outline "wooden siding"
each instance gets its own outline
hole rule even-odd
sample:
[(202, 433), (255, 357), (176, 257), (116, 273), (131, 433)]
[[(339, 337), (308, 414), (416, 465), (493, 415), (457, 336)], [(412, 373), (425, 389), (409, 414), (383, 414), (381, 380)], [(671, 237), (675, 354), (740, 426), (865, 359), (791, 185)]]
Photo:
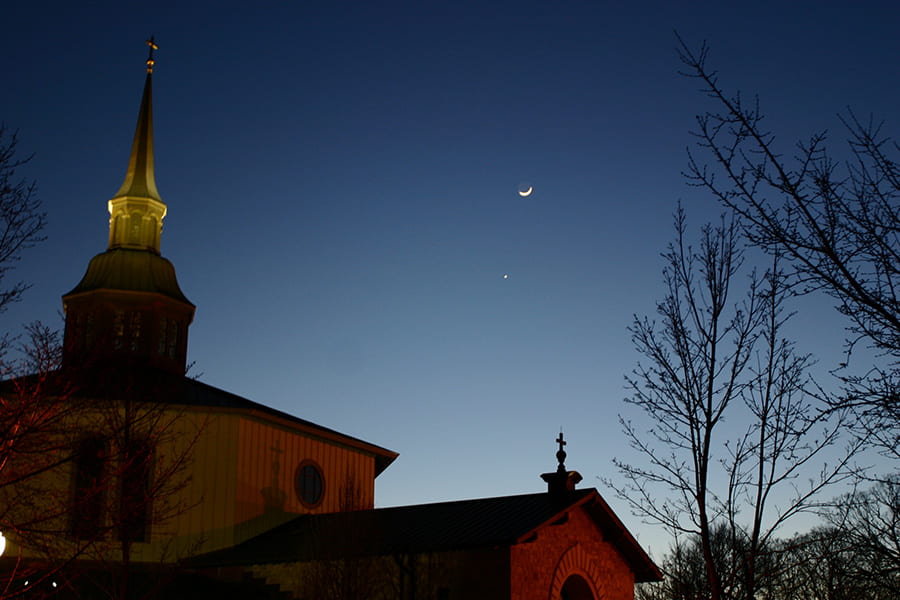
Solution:
[[(375, 457), (371, 452), (340, 442), (340, 434), (325, 432), (328, 437), (316, 435), (308, 424), (298, 425), (277, 416), (239, 409), (180, 406), (164, 409), (158, 423), (163, 423), (165, 431), (157, 440), (153, 455), (154, 481), (163, 483), (162, 498), (153, 498), (149, 542), (133, 544), (131, 553), (133, 561), (166, 562), (231, 546), (273, 527), (301, 513), (338, 511), (349, 507), (341, 503), (341, 489), (351, 486), (355, 491), (352, 508), (373, 508), (374, 502)], [(295, 494), (294, 477), (296, 467), (305, 460), (312, 460), (321, 468), (324, 479), (323, 501), (314, 508), (303, 507)], [(41, 481), (49, 491), (44, 497), (54, 506), (67, 506), (71, 496), (72, 466), (65, 463), (41, 476)], [(85, 557), (115, 560), (120, 551), (115, 536), (111, 534), (86, 553)], [(79, 414), (77, 427), (89, 431), (96, 431), (103, 418), (98, 411)], [(279, 506), (264, 497), (265, 488), (279, 489), (285, 501)], [(184, 470), (162, 481), (174, 461), (188, 459)], [(13, 536), (9, 552), (26, 556), (40, 556), (20, 546)], [(108, 510), (115, 510), (117, 494), (111, 489)], [(58, 529), (67, 530), (67, 514), (58, 518)], [(60, 540), (62, 546), (71, 542)]]
[(235, 501), (233, 481), (238, 462), (237, 423), (235, 419), (213, 414), (195, 413), (183, 415), (185, 426), (182, 435), (175, 439), (174, 454), (180, 454), (189, 450), (193, 432), (194, 443), (190, 464), (190, 480), (181, 493), (181, 501), (185, 509), (159, 530), (159, 537), (165, 539), (175, 538), (179, 557), (208, 549), (230, 546), (233, 542), (233, 516)]
[[(331, 512), (341, 510), (341, 488), (351, 484), (356, 491), (353, 508), (372, 508), (374, 504), (374, 457), (357, 449), (296, 430), (284, 423), (236, 411), (223, 411), (213, 414), (197, 415), (193, 418), (202, 428), (194, 446), (191, 481), (183, 492), (187, 509), (159, 532), (163, 539), (175, 535), (179, 555), (192, 554), (228, 547), (280, 524), (298, 514), (313, 512)], [(312, 460), (321, 468), (324, 479), (324, 494), (322, 502), (312, 509), (303, 506), (294, 492), (295, 468), (305, 460)], [(191, 438), (186, 434), (181, 439), (185, 444)], [(283, 505), (271, 500), (283, 497)]]
[[(261, 516), (267, 511), (263, 490), (275, 488), (284, 494), (283, 510), (292, 513), (306, 513), (333, 512), (350, 508), (372, 508), (374, 504), (374, 456), (346, 446), (305, 433), (300, 433), (259, 420), (244, 418), (240, 424), (240, 456), (237, 472), (237, 486), (236, 521), (241, 522)], [(296, 468), (305, 461), (313, 461), (322, 471), (324, 482), (324, 495), (320, 504), (312, 508), (305, 507), (296, 496), (294, 482)], [(352, 506), (342, 506), (342, 499), (352, 487)]]

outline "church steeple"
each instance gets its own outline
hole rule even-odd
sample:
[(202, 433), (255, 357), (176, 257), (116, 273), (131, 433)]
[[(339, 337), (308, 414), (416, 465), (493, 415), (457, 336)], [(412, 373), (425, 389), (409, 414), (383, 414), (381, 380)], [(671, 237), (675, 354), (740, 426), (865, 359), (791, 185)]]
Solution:
[(173, 265), (159, 254), (162, 221), (168, 211), (156, 187), (154, 165), (152, 98), (152, 78), (156, 43), (152, 37), (147, 43), (150, 49), (143, 93), (125, 179), (118, 192), (107, 204), (110, 216), (108, 250), (92, 259), (84, 276), (77, 286), (62, 298), (66, 319), (64, 363), (70, 366), (114, 359), (149, 364), (183, 374), (186, 366), (187, 330), (193, 318), (195, 308), (180, 290)]

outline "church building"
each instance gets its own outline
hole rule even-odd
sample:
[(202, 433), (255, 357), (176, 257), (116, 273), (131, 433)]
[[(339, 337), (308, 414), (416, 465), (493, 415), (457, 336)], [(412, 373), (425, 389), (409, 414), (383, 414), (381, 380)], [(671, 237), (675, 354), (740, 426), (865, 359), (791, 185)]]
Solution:
[(582, 476), (566, 469), (563, 434), (558, 434), (555, 470), (542, 474), (546, 487), (538, 493), (375, 509), (375, 479), (398, 458), (398, 453), (203, 383), (185, 375), (189, 328), (196, 309), (181, 289), (172, 263), (161, 255), (161, 232), (168, 209), (157, 190), (154, 167), (152, 84), (155, 45), (151, 39), (145, 82), (125, 180), (108, 205), (110, 215), (108, 249), (92, 258), (81, 281), (63, 297), (65, 324), (62, 375), (67, 387), (56, 389), (66, 406), (64, 438), (70, 453), (45, 475), (46, 497), (63, 508), (52, 519), (58, 537), (52, 544), (12, 533), (0, 567), (18, 559), (51, 566), (53, 555), (74, 557), (52, 583), (56, 597), (99, 597), (103, 585), (115, 587), (117, 597), (202, 598), (341, 598), (465, 600), (484, 598), (526, 600), (633, 600), (635, 583), (660, 580), (661, 573), (595, 488), (575, 489)]

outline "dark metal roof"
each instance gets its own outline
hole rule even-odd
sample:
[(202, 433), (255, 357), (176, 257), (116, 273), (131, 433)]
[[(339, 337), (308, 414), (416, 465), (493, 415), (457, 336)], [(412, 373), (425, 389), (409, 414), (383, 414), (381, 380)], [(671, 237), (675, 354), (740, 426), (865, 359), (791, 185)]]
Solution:
[(180, 401), (187, 405), (219, 407), (253, 411), (268, 415), (274, 416), (294, 424), (300, 425), (314, 433), (332, 440), (342, 442), (372, 452), (375, 456), (375, 472), (376, 476), (385, 470), (399, 455), (395, 452), (287, 413), (250, 400), (193, 379), (183, 377), (182, 393), (179, 397)]
[(607, 538), (620, 550), (635, 572), (637, 581), (659, 580), (660, 575), (656, 566), (626, 531), (616, 532), (622, 525), (605, 503), (594, 488), (570, 492), (562, 498), (545, 493), (458, 501), (327, 514), (303, 515), (234, 547), (195, 557), (187, 562), (187, 566), (198, 567), (300, 562), (351, 557), (447, 551), (510, 546), (528, 541), (536, 530), (561, 518), (565, 512), (582, 504)]
[(109, 398), (113, 399), (125, 394), (139, 402), (157, 402), (163, 399), (165, 403), (175, 405), (220, 408), (274, 418), (303, 430), (308, 434), (339, 444), (355, 448), (374, 455), (376, 476), (385, 470), (399, 455), (395, 452), (278, 410), (185, 376), (146, 366), (129, 365), (108, 361), (97, 366), (81, 369), (76, 373), (77, 386), (73, 396)]

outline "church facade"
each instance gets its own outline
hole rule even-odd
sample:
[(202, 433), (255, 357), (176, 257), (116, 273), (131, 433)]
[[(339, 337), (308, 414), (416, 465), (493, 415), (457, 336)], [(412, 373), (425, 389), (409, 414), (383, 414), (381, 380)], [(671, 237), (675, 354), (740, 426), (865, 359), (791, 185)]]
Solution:
[(59, 596), (90, 597), (84, 582), (103, 580), (127, 597), (470, 599), (476, 598), (633, 600), (635, 583), (660, 579), (660, 572), (595, 489), (575, 489), (581, 476), (565, 468), (564, 442), (560, 433), (557, 470), (543, 475), (548, 491), (533, 494), (375, 509), (374, 480), (398, 457), (397, 453), (186, 377), (188, 330), (196, 308), (180, 289), (173, 266), (160, 252), (162, 225), (167, 209), (155, 184), (152, 105), (153, 43), (151, 39), (145, 84), (125, 181), (109, 204), (109, 248), (92, 259), (83, 278), (63, 299), (66, 320), (59, 397), (67, 426), (58, 447), (69, 449), (65, 459), (41, 476), (48, 501), (61, 507), (48, 519), (57, 535), (51, 544), (24, 533), (11, 535), (0, 566), (23, 560), (51, 569), (54, 557), (69, 556), (66, 583), (41, 590)]

